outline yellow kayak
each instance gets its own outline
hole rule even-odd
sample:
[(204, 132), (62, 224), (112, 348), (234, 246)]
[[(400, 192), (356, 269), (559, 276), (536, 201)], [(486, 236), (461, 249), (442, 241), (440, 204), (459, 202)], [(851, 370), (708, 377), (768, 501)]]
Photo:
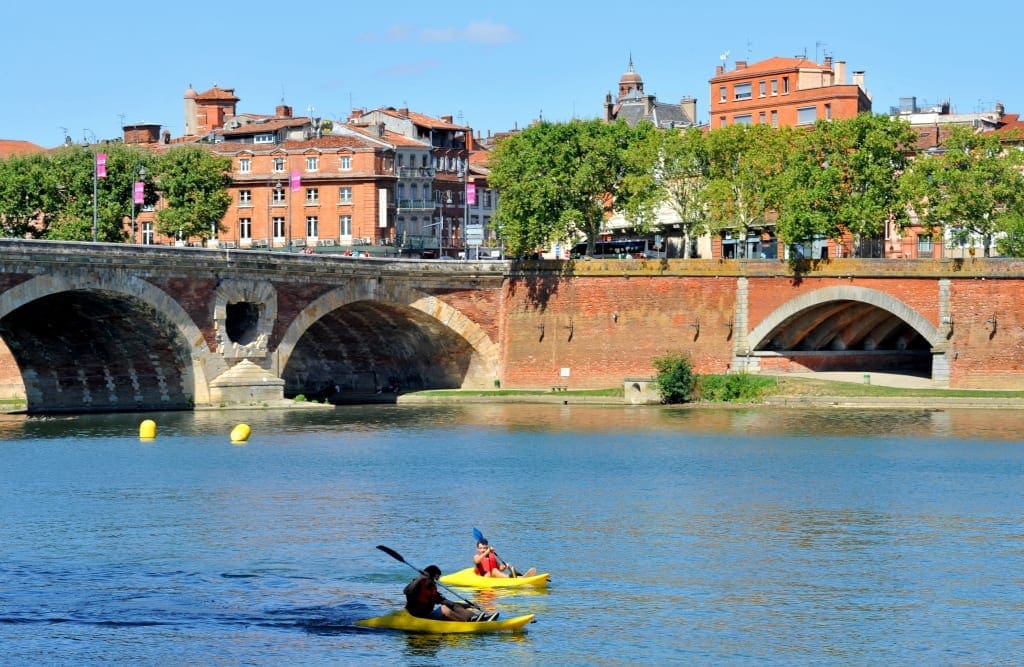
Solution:
[(441, 577), (439, 581), (444, 584), (449, 585), (478, 588), (521, 587), (527, 586), (538, 587), (543, 587), (547, 585), (550, 575), (549, 573), (542, 573), (531, 576), (510, 577), (506, 578), (498, 577), (486, 577), (477, 575), (473, 566)]
[(504, 620), (469, 622), (438, 620), (414, 617), (404, 609), (396, 611), (382, 616), (356, 621), (355, 625), (363, 627), (388, 629), (419, 633), (489, 633), (520, 630), (534, 619), (535, 614), (529, 614)]

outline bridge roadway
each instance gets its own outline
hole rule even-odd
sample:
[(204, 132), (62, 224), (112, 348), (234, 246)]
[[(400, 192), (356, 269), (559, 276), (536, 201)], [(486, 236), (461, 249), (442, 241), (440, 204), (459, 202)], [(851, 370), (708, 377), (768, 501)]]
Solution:
[(1024, 339), (1020, 304), (1024, 298), (1024, 264), (1017, 260), (824, 260), (795, 267), (767, 260), (613, 260), (513, 263), (361, 258), (269, 252), (0, 239), (0, 397), (26, 397), (30, 412), (184, 409), (199, 405), (266, 404), (299, 394), (332, 400), (429, 388), (587, 388), (621, 386), (625, 378), (651, 375), (653, 359), (670, 351), (689, 354), (698, 372), (804, 373), (808, 372), (897, 373), (937, 386), (1024, 389)]

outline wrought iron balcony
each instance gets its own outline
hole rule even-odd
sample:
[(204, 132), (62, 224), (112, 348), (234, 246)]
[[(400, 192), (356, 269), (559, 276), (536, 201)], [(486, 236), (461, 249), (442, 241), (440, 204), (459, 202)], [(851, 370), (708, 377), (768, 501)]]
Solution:
[(413, 211), (434, 210), (437, 206), (433, 200), (429, 199), (397, 199), (397, 209), (400, 211)]

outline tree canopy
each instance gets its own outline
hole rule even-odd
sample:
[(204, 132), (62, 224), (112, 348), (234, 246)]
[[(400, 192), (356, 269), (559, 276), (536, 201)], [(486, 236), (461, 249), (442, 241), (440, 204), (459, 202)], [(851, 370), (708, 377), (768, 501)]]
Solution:
[(495, 216), (495, 225), (509, 252), (513, 254), (529, 253), (555, 239), (573, 239), (579, 234), (585, 236), (592, 249), (611, 206), (623, 204), (613, 200), (629, 170), (628, 151), (639, 138), (654, 130), (647, 123), (633, 129), (623, 122), (610, 124), (595, 120), (577, 120), (567, 123), (538, 123), (499, 142), (489, 161), (491, 186), (500, 192), (499, 206)]
[(228, 158), (214, 155), (200, 147), (188, 146), (170, 150), (159, 158), (157, 185), (167, 206), (158, 210), (156, 218), (158, 232), (180, 240), (195, 237), (206, 239), (214, 237), (231, 202), (227, 189), (231, 183), (231, 162)]
[(1004, 148), (999, 136), (991, 133), (975, 133), (971, 127), (953, 127), (940, 152), (918, 156), (902, 184), (912, 202), (921, 224), (948, 232), (952, 241), (962, 243), (974, 237), (981, 238), (985, 256), (989, 256), (994, 238), (1006, 225), (1013, 227), (1024, 212), (1024, 174), (1020, 171), (1024, 160), (1024, 151)]
[(810, 240), (815, 237), (840, 238), (845, 230), (857, 237), (873, 237), (882, 233), (887, 222), (906, 224), (909, 198), (900, 187), (900, 178), (907, 168), (906, 148), (913, 145), (915, 137), (908, 123), (883, 116), (862, 114), (852, 119), (819, 120), (812, 130), (793, 133), (778, 184), (776, 234), (791, 242)]

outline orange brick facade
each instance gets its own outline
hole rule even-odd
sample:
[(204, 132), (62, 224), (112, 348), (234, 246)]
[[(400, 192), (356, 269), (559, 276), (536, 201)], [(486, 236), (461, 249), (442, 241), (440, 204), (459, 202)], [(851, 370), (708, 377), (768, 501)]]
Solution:
[(818, 64), (803, 58), (779, 58), (775, 57), (749, 65), (743, 61), (737, 61), (734, 70), (728, 71), (721, 65), (716, 70), (716, 75), (710, 79), (710, 128), (716, 129), (735, 124), (767, 124), (773, 127), (809, 125), (820, 119), (828, 120), (855, 117), (858, 113), (871, 111), (871, 101), (863, 86), (863, 73), (855, 73), (852, 85), (845, 82), (845, 63), (826, 58), (825, 64)]

